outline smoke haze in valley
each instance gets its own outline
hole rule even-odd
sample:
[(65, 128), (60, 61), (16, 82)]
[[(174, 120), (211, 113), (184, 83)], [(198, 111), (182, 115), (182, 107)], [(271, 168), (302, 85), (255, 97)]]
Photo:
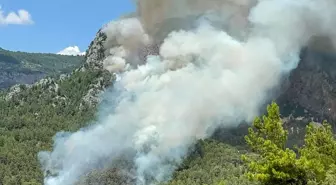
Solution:
[[(107, 36), (105, 43), (106, 57), (103, 62), (104, 68), (118, 75), (118, 80), (109, 92), (104, 96), (109, 104), (102, 105), (99, 120), (95, 125), (73, 133), (58, 133), (54, 139), (54, 149), (50, 152), (39, 152), (39, 158), (44, 170), (55, 172), (56, 176), (46, 176), (45, 185), (72, 185), (82, 176), (103, 164), (110, 164), (113, 160), (130, 151), (134, 153), (132, 160), (136, 169), (132, 173), (139, 185), (168, 180), (185, 155), (187, 151), (197, 140), (211, 136), (213, 130), (219, 126), (227, 126), (244, 121), (250, 121), (259, 114), (260, 106), (273, 98), (270, 92), (280, 85), (280, 79), (287, 76), (299, 64), (299, 52), (313, 36), (329, 36), (333, 39), (334, 22), (336, 3), (330, 0), (238, 0), (137, 0), (138, 16), (113, 21), (103, 28)], [(153, 52), (143, 60), (143, 48), (160, 43), (158, 52)], [(181, 25), (189, 27), (182, 29)]]

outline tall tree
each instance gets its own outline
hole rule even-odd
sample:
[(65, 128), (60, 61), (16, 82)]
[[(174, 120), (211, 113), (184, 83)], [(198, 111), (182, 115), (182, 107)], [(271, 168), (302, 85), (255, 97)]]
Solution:
[(326, 122), (319, 126), (317, 124), (311, 123), (307, 126), (307, 132), (305, 136), (305, 145), (296, 152), (291, 149), (285, 147), (286, 145), (288, 133), (283, 127), (283, 123), (281, 119), (278, 105), (274, 102), (267, 107), (267, 115), (262, 116), (262, 118), (257, 117), (254, 121), (252, 126), (249, 130), (249, 134), (244, 138), (252, 151), (257, 154), (256, 156), (248, 155), (241, 156), (248, 166), (248, 171), (246, 174), (250, 180), (258, 181), (266, 185), (283, 185), (287, 184), (304, 185), (313, 182), (321, 184), (326, 180), (327, 174), (331, 174), (332, 166), (336, 164), (336, 142), (332, 132), (331, 126)]

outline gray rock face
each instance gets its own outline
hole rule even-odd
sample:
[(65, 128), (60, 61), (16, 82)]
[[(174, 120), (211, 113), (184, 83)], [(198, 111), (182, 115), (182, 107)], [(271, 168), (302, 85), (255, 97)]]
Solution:
[[(61, 100), (66, 102), (67, 97), (61, 97), (57, 95), (59, 90), (59, 83), (72, 77), (75, 73), (82, 72), (91, 71), (95, 71), (102, 75), (97, 75), (97, 79), (93, 79), (93, 84), (89, 84), (89, 89), (85, 96), (82, 97), (83, 103), (81, 104), (87, 104), (91, 106), (95, 105), (100, 102), (100, 95), (111, 82), (114, 76), (103, 69), (103, 61), (105, 57), (104, 52), (105, 50), (103, 44), (106, 38), (105, 34), (99, 30), (95, 38), (91, 43), (86, 53), (84, 65), (78, 68), (69, 74), (63, 74), (56, 78), (43, 78), (46, 76), (43, 74), (39, 74), (40, 76), (33, 75), (30, 77), (22, 75), (22, 81), (18, 82), (17, 80), (19, 75), (16, 74), (15, 77), (16, 81), (13, 81), (12, 84), (6, 84), (8, 85), (13, 85), (9, 90), (9, 91), (5, 97), (7, 101), (12, 99), (15, 95), (19, 93), (23, 90), (20, 85), (14, 85), (19, 83), (22, 84), (33, 84), (31, 85), (23, 85), (27, 88), (31, 88), (35, 86), (39, 86), (43, 88), (46, 92), (44, 93), (56, 94), (54, 99)], [(1, 72), (0, 75), (0, 89), (2, 82), (7, 83), (6, 78), (1, 78)], [(8, 78), (11, 76), (7, 74), (3, 74)]]
[(32, 72), (28, 73), (17, 71), (13, 71), (9, 72), (5, 71), (0, 71), (0, 89), (4, 89), (5, 88), (10, 87), (16, 84), (30, 84), (34, 83), (40, 79), (46, 76), (47, 75), (41, 72)]
[[(323, 117), (331, 121), (336, 121), (336, 54), (327, 40), (319, 38), (318, 41), (314, 40), (306, 49), (302, 50), (301, 57), (301, 61), (297, 69), (292, 72), (290, 76), (287, 84), (283, 86), (280, 90), (282, 93), (278, 99), (279, 104), (282, 108), (288, 110), (283, 111), (286, 117), (292, 114), (296, 117), (302, 116), (307, 120), (321, 121)], [(96, 69), (103, 70), (103, 61), (105, 57), (104, 48), (104, 42), (106, 39), (106, 35), (100, 30), (88, 49), (86, 57), (86, 66)], [(89, 91), (85, 99), (94, 102), (98, 102), (95, 95), (102, 93), (103, 88), (95, 86), (92, 90)], [(153, 53), (147, 52), (143, 52), (142, 59), (145, 59), (148, 54), (153, 54), (158, 53), (158, 45), (148, 47), (151, 49), (145, 48), (143, 50), (157, 51)], [(99, 92), (94, 89), (100, 89)]]
[[(282, 108), (284, 116), (294, 115), (296, 117), (302, 116), (306, 119), (319, 121), (323, 118), (326, 118), (331, 121), (336, 121), (336, 55), (329, 43), (325, 40), (320, 40), (320, 42), (313, 42), (309, 47), (302, 51), (301, 61), (297, 69), (294, 70), (290, 76), (287, 85), (283, 87), (280, 91), (283, 92), (277, 100)], [(95, 39), (91, 43), (86, 53), (85, 60), (85, 64), (75, 71), (97, 70), (106, 73), (107, 78), (100, 78), (95, 81), (95, 84), (91, 84), (88, 92), (83, 98), (84, 102), (92, 105), (96, 104), (100, 101), (99, 97), (108, 85), (104, 81), (109, 81), (114, 78), (114, 75), (105, 70), (104, 67), (103, 62), (106, 57), (104, 43), (107, 38), (106, 34), (99, 30), (96, 35)], [(24, 83), (31, 83), (44, 76), (44, 74), (22, 74), (21, 76), (17, 74)], [(141, 57), (144, 61), (148, 54), (158, 54), (158, 45), (143, 47)], [(10, 74), (0, 73), (0, 89), (2, 84), (10, 83), (14, 84), (19, 82), (16, 81), (11, 81)], [(71, 78), (71, 74), (67, 75), (62, 75), (59, 79)], [(16, 92), (18, 88), (11, 88), (12, 94)], [(38, 84), (44, 82), (46, 79), (36, 83)], [(55, 84), (52, 83), (53, 89), (55, 89)], [(7, 78), (2, 77), (7, 75)]]
[(46, 76), (56, 75), (64, 73), (69, 73), (74, 69), (79, 67), (83, 62), (84, 57), (80, 56), (69, 56), (53, 54), (43, 53), (38, 53), (16, 52), (5, 50), (0, 48), (0, 89), (4, 89), (17, 84), (31, 84)]
[(84, 66), (85, 68), (89, 68), (101, 70), (103, 69), (103, 60), (105, 57), (104, 41), (105, 41), (107, 37), (105, 33), (103, 33), (101, 29), (97, 32), (95, 39), (91, 42), (91, 43), (86, 53), (85, 58), (85, 64)]
[(294, 110), (298, 116), (312, 116), (316, 121), (320, 121), (323, 119), (327, 119), (330, 121), (336, 121), (336, 54), (330, 50), (331, 46), (323, 46), (324, 48), (309, 47), (302, 51), (301, 57), (301, 61), (297, 69), (293, 71), (289, 79), (289, 85), (287, 89), (284, 89), (284, 93), (280, 96), (279, 101), (283, 107), (284, 105), (293, 112)]

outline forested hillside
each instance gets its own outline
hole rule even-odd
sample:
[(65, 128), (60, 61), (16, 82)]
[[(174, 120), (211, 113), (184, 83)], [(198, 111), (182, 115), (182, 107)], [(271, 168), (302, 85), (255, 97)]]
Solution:
[[(100, 57), (96, 58), (96, 53), (86, 55), (86, 60), (91, 60), (96, 64), (90, 63), (83, 63), (84, 57), (72, 56), (66, 56), (50, 54), (32, 54), (20, 52), (10, 52), (5, 50), (1, 50), (3, 56), (7, 59), (0, 62), (11, 64), (6, 68), (13, 70), (17, 67), (21, 67), (27, 69), (19, 61), (23, 60), (30, 64), (29, 70), (48, 72), (53, 77), (46, 77), (32, 84), (20, 84), (15, 85), (10, 88), (0, 91), (0, 185), (16, 185), (21, 184), (32, 185), (43, 184), (44, 175), (38, 160), (38, 152), (52, 149), (53, 137), (58, 131), (75, 131), (95, 120), (96, 106), (99, 100), (97, 99), (106, 87), (113, 85), (114, 75), (101, 68), (95, 68), (91, 65), (97, 64)], [(101, 41), (96, 44), (101, 46)], [(46, 62), (45, 59), (51, 59)]]
[[(207, 55), (193, 51), (189, 53), (185, 50), (194, 45), (195, 32), (185, 40), (181, 40), (187, 31), (163, 47), (161, 41), (148, 44), (139, 20), (126, 18), (126, 22), (112, 23), (110, 29), (101, 29), (91, 43), (81, 64), (82, 57), (62, 56), (50, 54), (33, 54), (0, 50), (0, 66), (11, 75), (15, 69), (27, 79), (27, 74), (33, 74), (35, 81), (45, 75), (52, 75), (29, 85), (16, 85), (0, 92), (0, 185), (43, 185), (44, 180), (70, 173), (65, 185), (146, 185), (150, 184), (169, 185), (335, 185), (336, 169), (336, 141), (330, 124), (314, 122), (326, 118), (332, 118), (335, 99), (334, 82), (334, 73), (323, 68), (321, 62), (336, 60), (332, 57), (323, 57), (326, 53), (316, 53), (310, 50), (301, 52), (303, 56), (298, 68), (291, 73), (286, 87), (279, 93), (281, 98), (267, 107), (261, 107), (260, 116), (250, 122), (239, 119), (225, 120), (237, 113), (229, 108), (236, 108), (243, 112), (251, 107), (256, 96), (249, 97), (251, 89), (257, 88), (260, 78), (242, 83), (230, 83), (227, 89), (216, 89), (228, 83), (216, 83), (231, 77), (216, 78), (220, 64), (213, 66), (214, 71), (199, 73), (202, 69), (202, 64), (184, 71), (182, 66), (176, 64), (192, 61), (199, 56), (212, 58), (212, 52), (208, 51)], [(157, 171), (158, 166), (172, 173), (160, 175), (167, 177), (164, 182), (158, 182), (152, 169), (142, 174), (143, 181), (138, 182), (139, 159), (144, 159), (144, 167), (153, 161)], [(113, 96), (108, 97), (112, 103), (103, 110), (102, 95), (110, 86), (112, 90), (116, 83), (125, 92), (121, 98)], [(86, 131), (67, 143), (61, 143), (62, 147), (56, 147), (55, 134), (66, 135), (68, 131), (75, 135), (81, 128)], [(128, 138), (142, 140), (149, 139), (138, 148), (128, 145)], [(257, 69), (262, 78), (267, 69), (256, 67), (251, 69), (241, 70), (254, 76)], [(98, 114), (103, 114), (108, 111), (108, 119), (119, 112), (117, 123), (112, 119), (103, 120)], [(234, 99), (232, 106), (225, 107), (221, 113), (228, 113), (222, 118), (216, 110), (221, 109), (223, 104), (228, 104)], [(185, 138), (193, 140), (182, 147), (187, 151), (178, 150)], [(170, 55), (180, 52), (173, 43), (181, 43), (182, 54)], [(144, 137), (133, 137), (132, 133), (128, 135), (129, 130), (139, 133)], [(203, 126), (209, 122), (217, 129), (209, 126), (210, 135)], [(222, 45), (213, 44), (218, 53), (222, 53)], [(172, 148), (159, 147), (161, 139), (168, 142), (163, 142)], [(112, 110), (113, 103), (127, 105)], [(154, 137), (159, 131), (163, 132), (163, 139)], [(148, 158), (135, 158), (148, 153), (153, 154)], [(205, 38), (199, 39), (207, 42), (211, 34), (206, 34)], [(123, 25), (130, 25), (131, 30), (125, 31)], [(156, 125), (159, 129), (155, 134), (151, 135), (150, 131), (155, 131)], [(181, 27), (180, 21), (171, 26)], [(150, 126), (142, 128), (141, 121)], [(175, 80), (188, 83), (169, 83)], [(212, 116), (221, 118), (212, 122)], [(84, 127), (98, 123), (97, 127)], [(167, 61), (168, 66), (159, 66)], [(221, 35), (212, 40), (220, 40)], [(126, 104), (139, 101), (139, 104)], [(237, 64), (237, 68), (246, 66)], [(256, 95), (261, 91), (252, 91)], [(178, 117), (171, 121), (169, 117)], [(160, 121), (161, 125), (152, 124)], [(120, 140), (115, 141), (111, 135)], [(206, 49), (201, 46), (200, 52)], [(9, 84), (8, 80), (2, 84)]]
[(9, 91), (12, 93), (7, 93), (3, 92), (0, 96), (0, 117), (1, 115), (0, 125), (0, 184), (8, 185), (21, 184), (42, 184), (43, 180), (43, 175), (37, 160), (37, 155), (40, 150), (50, 150), (52, 143), (52, 138), (56, 132), (61, 130), (68, 131), (74, 131), (89, 123), (94, 116), (95, 108), (90, 106), (88, 102), (83, 98), (94, 88), (103, 88), (111, 83), (112, 78), (110, 74), (99, 71), (89, 71), (74, 71), (71, 76), (66, 76), (55, 80), (50, 78), (42, 80), (40, 82), (30, 86), (21, 85), (16, 87), (16, 91)]
[(63, 73), (68, 73), (77, 68), (83, 63), (84, 56), (70, 56), (51, 54), (38, 53), (16, 52), (5, 50), (0, 47), (0, 89), (9, 87), (16, 84), (24, 84), (33, 83), (42, 78), (46, 76), (50, 76), (57, 75)]

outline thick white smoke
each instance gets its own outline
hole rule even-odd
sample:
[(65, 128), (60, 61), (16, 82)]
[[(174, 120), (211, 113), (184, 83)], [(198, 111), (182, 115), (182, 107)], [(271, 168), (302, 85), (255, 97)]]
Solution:
[(150, 38), (145, 32), (141, 24), (137, 18), (128, 18), (121, 21), (114, 21), (110, 23), (104, 27), (103, 32), (105, 32), (107, 39), (104, 45), (106, 49), (105, 54), (107, 57), (103, 62), (104, 68), (112, 72), (122, 72), (132, 66), (140, 64), (146, 61), (138, 61), (140, 60), (137, 56), (139, 50), (144, 47), (150, 43)]
[[(102, 164), (106, 164), (127, 151), (132, 150), (136, 152), (134, 159), (138, 184), (152, 184), (152, 182), (167, 180), (185, 155), (188, 148), (198, 139), (209, 137), (214, 129), (220, 125), (227, 125), (251, 120), (256, 116), (261, 105), (271, 98), (270, 91), (279, 85), (280, 79), (296, 67), (299, 61), (299, 51), (308, 42), (311, 37), (318, 35), (330, 35), (330, 31), (334, 25), (333, 18), (336, 14), (334, 1), (329, 0), (261, 0), (255, 3), (245, 2), (256, 5), (250, 10), (247, 19), (250, 26), (246, 26), (247, 36), (237, 39), (229, 35), (226, 31), (213, 26), (211, 21), (201, 21), (197, 28), (189, 31), (178, 30), (170, 33), (160, 47), (160, 55), (148, 56), (146, 61), (134, 63), (135, 57), (127, 58), (134, 52), (151, 41), (136, 18), (129, 18), (112, 24), (105, 29), (108, 39), (106, 46), (110, 55), (105, 61), (106, 67), (112, 72), (119, 72), (120, 79), (115, 86), (118, 91), (113, 96), (107, 97), (115, 100), (108, 115), (102, 116), (96, 125), (74, 133), (69, 134), (59, 133), (55, 139), (54, 151), (40, 153), (40, 159), (45, 170), (55, 170), (58, 176), (46, 178), (45, 185), (68, 185), (73, 184), (83, 175)], [(175, 11), (150, 3), (144, 5), (163, 10), (168, 14)], [(219, 6), (226, 9), (225, 0), (221, 1), (217, 0)], [(205, 5), (208, 0), (198, 1)], [(156, 3), (169, 1), (155, 0)], [(158, 14), (153, 10), (152, 16)], [(143, 0), (147, 3), (152, 1)]]
[[(157, 38), (161, 38), (166, 36), (166, 34), (175, 29), (192, 27), (192, 20), (201, 15), (205, 18), (210, 19), (213, 23), (217, 23), (227, 31), (237, 36), (238, 35), (243, 35), (248, 21), (247, 19), (250, 7), (255, 4), (257, 0), (181, 0), (136, 0), (137, 2), (140, 19), (148, 33)], [(184, 21), (177, 21), (181, 19)], [(166, 21), (171, 20), (173, 21)]]

